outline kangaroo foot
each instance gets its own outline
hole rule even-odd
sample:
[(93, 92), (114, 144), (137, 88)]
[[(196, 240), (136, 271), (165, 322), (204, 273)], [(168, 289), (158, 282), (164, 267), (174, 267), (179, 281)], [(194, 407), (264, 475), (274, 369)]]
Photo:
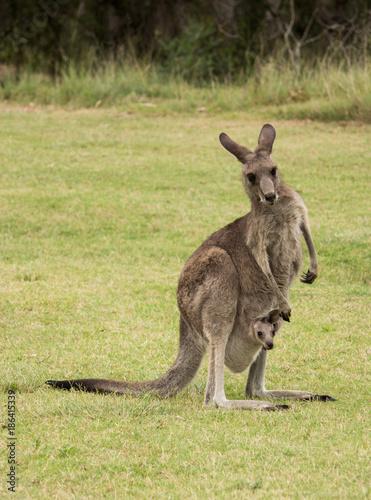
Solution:
[(306, 391), (284, 390), (270, 390), (268, 391), (246, 391), (245, 393), (247, 397), (260, 397), (270, 399), (289, 399), (305, 401), (324, 401), (324, 402), (337, 400), (328, 395), (322, 395), (316, 394)]
[(273, 411), (277, 411), (289, 409), (289, 405), (278, 405), (265, 401), (257, 401), (235, 400), (221, 400), (219, 401), (214, 399), (214, 405), (219, 408), (237, 409), (248, 410)]
[(336, 399), (328, 395), (324, 395), (314, 394), (306, 398), (304, 398), (304, 400), (311, 401), (321, 401), (325, 402), (332, 401), (337, 401)]

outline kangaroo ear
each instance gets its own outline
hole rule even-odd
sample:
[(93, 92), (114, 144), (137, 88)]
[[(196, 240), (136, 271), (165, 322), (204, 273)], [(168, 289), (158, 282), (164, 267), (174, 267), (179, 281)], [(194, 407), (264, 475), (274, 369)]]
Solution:
[(236, 157), (241, 163), (245, 163), (248, 155), (253, 153), (249, 149), (245, 147), (240, 145), (236, 142), (231, 139), (227, 134), (221, 132), (219, 139), (223, 147)]
[(272, 324), (276, 323), (279, 319), (279, 311), (277, 310), (273, 310), (269, 313), (268, 318), (268, 322)]
[(261, 152), (266, 153), (264, 154), (270, 155), (272, 151), (273, 145), (276, 135), (275, 130), (273, 126), (269, 124), (265, 124), (262, 129), (259, 136), (258, 141), (258, 146), (255, 151), (256, 153)]

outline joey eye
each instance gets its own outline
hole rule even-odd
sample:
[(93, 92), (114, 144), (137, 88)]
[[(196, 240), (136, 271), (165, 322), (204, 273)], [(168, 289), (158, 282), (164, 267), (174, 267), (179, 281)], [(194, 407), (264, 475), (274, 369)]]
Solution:
[(254, 174), (251, 173), (247, 174), (247, 176), (248, 180), (252, 183), (254, 183), (254, 182), (256, 178)]
[(277, 324), (275, 323), (273, 324), (274, 330), (276, 328)]
[(263, 333), (259, 331), (258, 334), (259, 338), (260, 337), (264, 334)]
[(270, 172), (272, 176), (276, 176), (277, 168), (275, 167), (273, 168), (272, 168)]

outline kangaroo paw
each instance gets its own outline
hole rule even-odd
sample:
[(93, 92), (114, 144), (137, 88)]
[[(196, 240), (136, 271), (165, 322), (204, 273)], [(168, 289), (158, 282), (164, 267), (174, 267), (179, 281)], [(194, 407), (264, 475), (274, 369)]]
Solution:
[(313, 272), (311, 272), (308, 268), (308, 272), (302, 274), (301, 279), (300, 281), (307, 284), (312, 284), (315, 280), (317, 278), (317, 274)]
[(284, 321), (290, 322), (291, 311), (287, 312), (289, 313), (283, 312), (279, 315), (283, 318)]

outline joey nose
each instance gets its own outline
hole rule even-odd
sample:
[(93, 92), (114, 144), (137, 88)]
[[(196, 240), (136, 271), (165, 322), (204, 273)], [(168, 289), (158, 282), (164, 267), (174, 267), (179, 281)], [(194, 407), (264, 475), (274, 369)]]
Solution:
[(266, 350), (270, 350), (273, 349), (274, 345), (273, 342), (267, 342), (266, 345)]
[(265, 195), (265, 199), (268, 204), (272, 204), (271, 205), (275, 203), (276, 199), (276, 197), (275, 193), (269, 193)]

